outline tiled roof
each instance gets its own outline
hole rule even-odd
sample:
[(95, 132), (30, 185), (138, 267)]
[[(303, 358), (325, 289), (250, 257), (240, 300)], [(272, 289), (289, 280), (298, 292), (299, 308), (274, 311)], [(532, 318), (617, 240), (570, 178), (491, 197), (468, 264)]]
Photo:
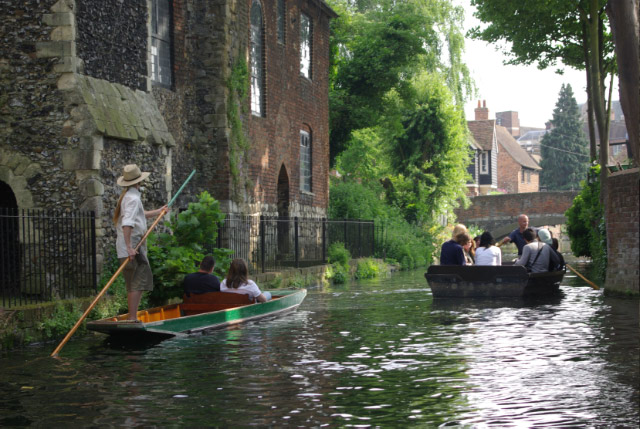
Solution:
[(493, 139), (495, 123), (495, 120), (479, 120), (477, 121), (467, 121), (467, 124), (470, 131), (479, 147), (483, 150), (488, 151), (493, 149)]
[(511, 135), (506, 128), (498, 125), (496, 128), (496, 135), (498, 144), (500, 144), (515, 161), (524, 167), (536, 170), (541, 170), (541, 167), (536, 162), (520, 145)]

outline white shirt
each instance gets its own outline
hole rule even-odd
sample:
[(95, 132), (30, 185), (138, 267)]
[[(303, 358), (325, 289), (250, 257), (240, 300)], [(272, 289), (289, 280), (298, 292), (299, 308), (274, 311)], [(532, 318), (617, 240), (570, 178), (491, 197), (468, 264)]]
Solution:
[(252, 300), (256, 298), (262, 293), (257, 285), (254, 281), (250, 280), (240, 286), (236, 289), (227, 287), (226, 282), (226, 277), (220, 285), (220, 292), (229, 292), (236, 293), (245, 294), (249, 295)]
[[(143, 206), (141, 200), (141, 195), (139, 190), (134, 187), (130, 187), (124, 196), (121, 203), (121, 210), (116, 229), (117, 231), (116, 248), (118, 258), (128, 257), (126, 245), (123, 232), (123, 226), (129, 226), (133, 228), (130, 240), (131, 247), (135, 248), (146, 232), (147, 230), (147, 224)], [(146, 255), (147, 248), (145, 243), (140, 247), (139, 252)]]
[(498, 247), (494, 246), (490, 246), (489, 248), (482, 247), (476, 248), (476, 265), (494, 265), (501, 266), (501, 251)]

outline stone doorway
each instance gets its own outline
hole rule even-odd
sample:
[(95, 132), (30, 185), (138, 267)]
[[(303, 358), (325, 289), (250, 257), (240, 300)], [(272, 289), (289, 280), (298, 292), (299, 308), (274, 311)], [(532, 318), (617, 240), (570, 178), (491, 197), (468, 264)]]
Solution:
[(278, 255), (279, 259), (286, 258), (290, 250), (289, 217), (289, 180), (286, 168), (283, 163), (278, 176), (277, 187), (277, 208), (278, 212), (277, 231), (277, 235)]
[(0, 293), (3, 299), (11, 297), (20, 291), (20, 254), (19, 231), (18, 207), (16, 197), (12, 189), (7, 183), (0, 181), (0, 235), (2, 238), (0, 241)]

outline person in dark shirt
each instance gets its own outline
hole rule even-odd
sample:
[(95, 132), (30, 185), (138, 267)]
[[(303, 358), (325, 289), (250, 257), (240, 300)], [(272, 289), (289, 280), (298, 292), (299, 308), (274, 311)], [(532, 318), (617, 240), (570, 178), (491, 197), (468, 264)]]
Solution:
[(217, 276), (213, 275), (212, 273), (215, 266), (215, 259), (209, 255), (204, 257), (200, 264), (200, 268), (197, 272), (186, 275), (183, 281), (183, 289), (186, 296), (188, 297), (192, 294), (201, 294), (211, 292), (216, 292), (220, 291), (220, 282)]
[[(527, 215), (521, 214), (517, 219), (519, 227), (510, 233), (509, 236), (505, 237), (502, 242), (503, 243), (513, 242), (516, 246), (518, 250), (518, 256), (522, 255), (523, 249), (527, 242), (524, 237), (523, 233), (528, 227), (529, 223), (529, 219)], [(532, 228), (535, 232), (536, 232), (536, 228)]]
[[(459, 243), (457, 239), (453, 239), (446, 242), (442, 245), (440, 257), (440, 265), (466, 265), (466, 259), (463, 248)], [(461, 236), (466, 233), (464, 232), (458, 235)]]

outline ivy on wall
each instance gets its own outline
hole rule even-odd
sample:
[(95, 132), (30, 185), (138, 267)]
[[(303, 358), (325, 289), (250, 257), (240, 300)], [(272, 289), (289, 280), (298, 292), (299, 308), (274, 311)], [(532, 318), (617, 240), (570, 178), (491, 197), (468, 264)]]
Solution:
[(230, 170), (232, 181), (232, 199), (237, 202), (241, 199), (241, 191), (243, 187), (246, 192), (253, 186), (248, 176), (242, 177), (240, 170), (240, 165), (248, 159), (248, 153), (250, 146), (250, 141), (246, 136), (243, 129), (242, 116), (247, 113), (247, 104), (245, 101), (249, 92), (249, 77), (247, 63), (241, 56), (236, 62), (227, 81), (228, 94), (227, 113), (227, 118), (230, 129), (229, 156)]

